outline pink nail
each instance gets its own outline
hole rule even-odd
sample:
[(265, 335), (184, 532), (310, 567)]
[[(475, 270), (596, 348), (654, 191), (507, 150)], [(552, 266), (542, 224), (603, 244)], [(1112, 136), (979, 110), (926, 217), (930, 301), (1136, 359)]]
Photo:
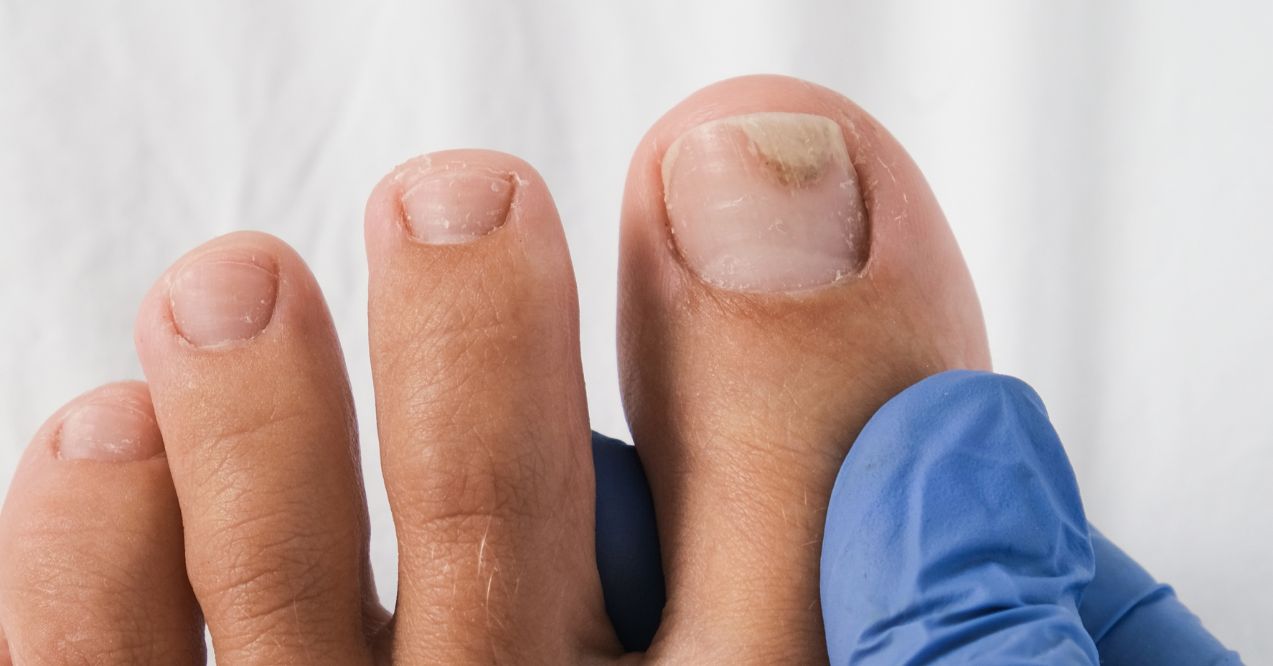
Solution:
[(163, 452), (162, 440), (149, 402), (119, 395), (111, 394), (87, 402), (75, 408), (63, 421), (58, 438), (58, 453), (61, 458), (123, 462), (147, 459)]
[(425, 172), (407, 180), (402, 197), (403, 208), (408, 228), (412, 236), (425, 243), (442, 245), (467, 243), (483, 236), (502, 226), (508, 215), (514, 188), (513, 183), (507, 175), (459, 166)]
[(246, 249), (231, 248), (222, 250), (213, 250), (183, 266), (173, 278), (170, 294), (173, 318), (178, 330), (185, 339), (198, 347), (213, 348), (253, 338), (263, 330), (272, 318), (277, 290), (277, 277), (272, 258)]
[(867, 214), (839, 124), (825, 117), (807, 114), (766, 112), (718, 119), (690, 129), (669, 147), (662, 164), (666, 206), (673, 239), (686, 264), (706, 282), (729, 290), (766, 292), (793, 291), (825, 285), (858, 273), (865, 262), (869, 244)]

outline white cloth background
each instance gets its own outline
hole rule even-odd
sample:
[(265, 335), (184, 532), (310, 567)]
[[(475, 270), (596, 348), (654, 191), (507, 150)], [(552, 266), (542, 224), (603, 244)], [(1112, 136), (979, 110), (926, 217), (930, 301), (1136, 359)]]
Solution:
[(943, 203), (980, 290), (998, 370), (1025, 378), (1041, 392), (1070, 451), (1093, 521), (1178, 591), (1218, 635), (1255, 663), (1273, 659), (1273, 482), (1270, 378), (1273, 374), (1273, 5), (1175, 2), (753, 2), (325, 3), (21, 2), (0, 0), (0, 473), (5, 485), (24, 444), (50, 412), (82, 390), (110, 380), (141, 377), (130, 343), (134, 308), (151, 281), (180, 253), (212, 236), (244, 227), (265, 230), (288, 240), (309, 261), (326, 292), (347, 352), (362, 423), (378, 582), (390, 604), (395, 583), (391, 524), (378, 469), (366, 335), (361, 209), (373, 182), (412, 153), (462, 146), (492, 147), (521, 155), (539, 168), (557, 197), (580, 280), (584, 361), (595, 428), (624, 436), (613, 346), (618, 202), (631, 149), (660, 113), (693, 90), (720, 78), (757, 71), (801, 76), (847, 93), (884, 122), (911, 151)]

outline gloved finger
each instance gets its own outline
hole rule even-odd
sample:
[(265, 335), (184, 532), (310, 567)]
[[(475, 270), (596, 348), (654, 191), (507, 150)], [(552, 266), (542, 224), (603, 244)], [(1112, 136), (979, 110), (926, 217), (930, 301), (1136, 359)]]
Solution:
[(643, 651), (648, 648), (659, 625), (665, 600), (665, 590), (658, 537), (652, 499), (644, 472), (634, 447), (593, 432), (592, 447), (596, 477), (596, 555), (606, 608), (620, 642), (627, 651)]
[[(1224, 665), (1241, 663), (1237, 654), (1226, 650), (1176, 598), (1170, 587), (1157, 583), (1139, 565), (1093, 528), (1089, 528), (1096, 572), (1077, 607), (1082, 623), (1097, 646), (1101, 663), (1114, 665), (1214, 663)], [(633, 447), (594, 432), (593, 449), (597, 483), (597, 558), (608, 611), (626, 650), (646, 650), (658, 627), (665, 597), (653, 507), (641, 464)], [(1054, 438), (1038, 398), (1025, 386), (1006, 378), (998, 378), (1004, 389), (1023, 394), (1026, 409), (1018, 411), (1014, 418), (1037, 422)], [(837, 491), (828, 518), (828, 532), (848, 534), (838, 523), (845, 503), (863, 495), (860, 489), (856, 492)], [(922, 412), (927, 402), (945, 400), (950, 395), (934, 396), (907, 396), (912, 407)], [(1010, 408), (1013, 402), (996, 398), (992, 390), (978, 394), (993, 399), (984, 409)], [(849, 590), (850, 580), (840, 584), (824, 575), (823, 592)], [(1010, 420), (1001, 425), (1004, 430), (1028, 434), (1030, 430)], [(854, 446), (859, 456), (868, 446), (862, 439)], [(901, 453), (891, 457), (893, 464), (907, 464)], [(841, 638), (843, 631), (829, 633), (829, 641)], [(1068, 483), (1070, 470), (1066, 463), (1062, 470)], [(827, 622), (842, 625), (825, 611)], [(897, 405), (888, 405), (890, 412), (906, 409)], [(961, 439), (954, 437), (944, 441), (956, 443)], [(834, 602), (824, 599), (824, 609)], [(938, 419), (931, 414), (917, 418)], [(924, 497), (923, 487), (915, 495)]]
[(1078, 608), (1083, 623), (1096, 644), (1102, 663), (1114, 666), (1164, 666), (1194, 664), (1229, 666), (1242, 663), (1237, 653), (1227, 650), (1176, 597), (1171, 587), (1158, 582), (1124, 552), (1093, 528), (1091, 534), (1096, 566), (1095, 577), (1088, 586)]
[(822, 557), (821, 594), (831, 663), (876, 664), (929, 663), (946, 659), (980, 663), (1099, 663), (1096, 647), (1080, 620), (1076, 605), (1094, 573), (1094, 557), (1074, 475), (1037, 395), (1019, 380), (993, 374), (958, 371), (936, 375), (904, 391), (879, 410), (857, 439), (839, 474), (828, 511)]

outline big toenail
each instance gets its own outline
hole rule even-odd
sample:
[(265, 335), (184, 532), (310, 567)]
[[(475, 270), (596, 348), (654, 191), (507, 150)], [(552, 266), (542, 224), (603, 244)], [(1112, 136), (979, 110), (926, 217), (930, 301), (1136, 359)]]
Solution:
[(694, 127), (671, 144), (662, 161), (666, 211), (675, 245), (689, 267), (706, 282), (726, 289), (759, 292), (792, 291), (825, 285), (861, 271), (869, 250), (868, 221), (855, 170), (850, 162), (840, 126), (827, 117), (808, 114), (765, 112), (719, 119)]
[(180, 334), (188, 341), (198, 347), (218, 347), (250, 339), (260, 333), (272, 319), (277, 289), (277, 278), (274, 260), (263, 253), (240, 248), (213, 250), (196, 258), (181, 268), (172, 280), (170, 292), (173, 319)]
[(413, 237), (424, 243), (442, 245), (467, 243), (483, 236), (502, 226), (510, 209), (514, 186), (513, 180), (509, 175), (482, 169), (462, 166), (452, 166), (432, 169), (418, 174), (408, 172), (404, 174), (404, 187), (401, 200), (408, 229)]
[(66, 417), (61, 426), (58, 437), (58, 455), (64, 459), (85, 459), (121, 462), (147, 459), (162, 452), (163, 447), (153, 413), (149, 405), (133, 398), (113, 396), (109, 399), (91, 400), (81, 405)]

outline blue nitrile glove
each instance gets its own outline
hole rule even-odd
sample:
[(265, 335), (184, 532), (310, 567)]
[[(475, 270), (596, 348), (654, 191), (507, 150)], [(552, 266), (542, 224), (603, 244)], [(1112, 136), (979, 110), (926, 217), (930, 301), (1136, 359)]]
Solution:
[[(927, 379), (889, 401), (868, 423), (842, 466), (828, 509), (821, 570), (822, 605), (831, 662), (896, 664), (941, 662), (1006, 663), (1092, 663), (1121, 664), (1235, 664), (1238, 656), (1225, 650), (1177, 600), (1134, 562), (1087, 525), (1071, 470), (1037, 394), (1017, 380), (987, 373), (950, 372)], [(644, 649), (653, 637), (664, 598), (652, 505), (634, 448), (594, 434), (593, 447), (597, 470), (597, 550), (607, 610), (626, 649)]]
[(1038, 664), (1206, 664), (1239, 663), (1237, 655), (1225, 650), (1177, 600), (1133, 561), (1088, 526), (1070, 465), (1038, 395), (1019, 380), (994, 374), (960, 371), (936, 375), (904, 391), (881, 408), (864, 428), (843, 464), (829, 504), (822, 555), (821, 592), (829, 651), (834, 664), (903, 664), (936, 662)]
[(1092, 527), (1091, 534), (1097, 564), (1095, 579), (1089, 585), (1079, 606), (1080, 618), (1095, 641), (1103, 664), (1122, 666), (1146, 666), (1182, 664), (1229, 665), (1242, 663), (1238, 655), (1225, 649), (1202, 625), (1200, 621), (1178, 600), (1169, 586), (1158, 583), (1145, 570)]

